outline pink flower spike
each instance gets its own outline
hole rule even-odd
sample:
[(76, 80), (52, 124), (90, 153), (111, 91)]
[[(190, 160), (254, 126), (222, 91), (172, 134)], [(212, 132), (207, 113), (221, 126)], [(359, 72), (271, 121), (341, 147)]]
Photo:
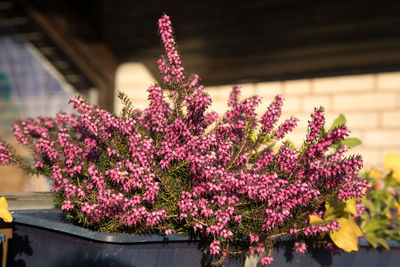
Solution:
[(264, 265), (268, 265), (272, 264), (273, 260), (273, 258), (271, 257), (263, 257), (261, 260), (261, 264)]
[(214, 240), (210, 245), (210, 255), (212, 255), (219, 254), (220, 252), (220, 241), (218, 240)]
[(172, 230), (171, 229), (167, 229), (166, 231), (165, 229), (165, 235), (168, 235), (172, 234)]
[(43, 163), (39, 161), (37, 161), (34, 166), (36, 166), (34, 167), (38, 169), (39, 168), (43, 168)]
[(12, 155), (9, 149), (5, 146), (3, 142), (0, 141), (0, 166), (3, 165), (7, 165), (11, 163)]

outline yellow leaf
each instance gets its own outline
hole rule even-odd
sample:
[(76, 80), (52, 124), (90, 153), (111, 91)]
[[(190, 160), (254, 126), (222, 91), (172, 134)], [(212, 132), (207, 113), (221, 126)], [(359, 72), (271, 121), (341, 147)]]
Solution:
[(387, 243), (383, 238), (376, 238), (376, 241), (381, 245), (387, 250), (390, 250), (390, 248)]
[(4, 210), (0, 210), (0, 218), (3, 219), (4, 222), (9, 223), (13, 221), (13, 219), (10, 213), (10, 212)]
[(0, 218), (3, 219), (4, 222), (9, 223), (13, 221), (13, 219), (10, 212), (8, 210), (8, 205), (5, 197), (0, 197)]
[(348, 221), (357, 237), (360, 237), (364, 235), (364, 234), (357, 223), (350, 217), (349, 219), (348, 217)]
[(252, 131), (251, 132), (249, 135), (252, 142), (256, 142), (257, 140), (256, 134), (255, 134), (254, 130)]
[(347, 218), (339, 218), (338, 221), (339, 222), (341, 226), (339, 230), (330, 233), (330, 236), (332, 240), (335, 244), (336, 246), (348, 252), (354, 251), (358, 251), (358, 238), (351, 225), (351, 224)]
[(357, 214), (356, 202), (356, 198), (352, 198), (350, 199), (349, 199), (345, 201), (346, 205), (344, 210), (347, 212), (348, 212), (354, 215)]
[(392, 171), (396, 173), (400, 173), (400, 154), (394, 153), (389, 153), (391, 154), (387, 154), (385, 158), (385, 168), (390, 171)]
[(0, 210), (4, 210), (2, 209), (8, 210), (8, 205), (7, 201), (5, 197), (0, 197)]
[(343, 216), (345, 212), (345, 208), (346, 204), (345, 202), (337, 199), (329, 199), (329, 200), (325, 202), (325, 207), (324, 220), (331, 221), (329, 220), (333, 220), (336, 218)]
[(320, 218), (316, 216), (309, 216), (309, 223), (312, 224), (319, 224), (323, 223), (323, 220)]
[(326, 208), (324, 215), (324, 219), (327, 220), (333, 220), (336, 216), (334, 215), (335, 211), (335, 208), (330, 205), (328, 201), (326, 201), (325, 204), (325, 210)]

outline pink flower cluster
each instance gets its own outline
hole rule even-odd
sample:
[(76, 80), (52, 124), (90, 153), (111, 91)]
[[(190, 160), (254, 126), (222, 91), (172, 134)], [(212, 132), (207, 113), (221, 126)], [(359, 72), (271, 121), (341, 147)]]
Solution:
[[(155, 232), (169, 234), (185, 229), (187, 234), (195, 234), (207, 241), (209, 245), (208, 253), (214, 257), (224, 257), (239, 243), (247, 242), (247, 252), (256, 252), (263, 255), (262, 264), (272, 264), (271, 245), (275, 236), (308, 236), (336, 230), (341, 226), (335, 221), (317, 226), (308, 224), (308, 215), (321, 213), (328, 196), (344, 199), (363, 195), (368, 184), (357, 174), (363, 163), (359, 156), (345, 158), (342, 151), (332, 154), (328, 148), (346, 137), (350, 131), (344, 126), (337, 127), (332, 131), (320, 136), (325, 121), (322, 109), (316, 109), (308, 126), (308, 133), (304, 149), (298, 152), (285, 141), (275, 153), (270, 145), (282, 138), (297, 125), (298, 119), (292, 117), (276, 128), (284, 99), (280, 96), (276, 97), (261, 118), (257, 117), (256, 107), (261, 101), (261, 97), (254, 97), (240, 101), (240, 86), (235, 86), (228, 100), (228, 110), (217, 123), (218, 113), (206, 112), (211, 103), (211, 99), (202, 86), (197, 75), (190, 79), (185, 78), (180, 58), (175, 46), (169, 17), (165, 15), (159, 21), (159, 29), (166, 55), (157, 62), (166, 87), (155, 85), (148, 88), (150, 104), (146, 109), (124, 117), (117, 117), (108, 112), (87, 104), (80, 98), (70, 99), (78, 114), (70, 115), (61, 113), (54, 119), (44, 118), (15, 122), (14, 131), (19, 142), (32, 148), (35, 156), (33, 171), (51, 177), (63, 210), (88, 226), (102, 231), (144, 233)], [(0, 142), (0, 164), (7, 164), (11, 155), (6, 147)], [(164, 89), (170, 89), (173, 108), (169, 107), (164, 97)], [(298, 244), (295, 250), (302, 254), (306, 249), (303, 244)]]
[(307, 250), (307, 245), (303, 242), (295, 242), (294, 244), (294, 248), (296, 252), (296, 253), (301, 254), (305, 254), (305, 253)]
[(157, 63), (159, 67), (160, 72), (164, 75), (164, 83), (168, 83), (172, 81), (178, 84), (181, 84), (185, 77), (184, 75), (184, 71), (180, 57), (175, 45), (175, 41), (173, 37), (173, 32), (171, 22), (169, 16), (165, 15), (159, 19), (158, 24), (162, 42), (166, 55), (166, 59), (159, 59)]
[(9, 149), (5, 146), (3, 142), (0, 141), (0, 165), (7, 165), (11, 163), (12, 155)]

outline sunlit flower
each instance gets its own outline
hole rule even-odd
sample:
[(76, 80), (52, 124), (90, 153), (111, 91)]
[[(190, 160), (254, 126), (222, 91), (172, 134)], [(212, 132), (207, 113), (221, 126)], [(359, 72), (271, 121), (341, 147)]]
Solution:
[(392, 177), (398, 182), (400, 182), (400, 154), (394, 153), (390, 153), (385, 156), (385, 168), (390, 171), (392, 172)]
[(5, 197), (0, 197), (0, 217), (4, 222), (9, 223), (13, 221), (12, 215), (11, 214), (8, 210), (8, 205), (7, 201)]
[(369, 176), (375, 179), (381, 179), (383, 178), (383, 174), (379, 171), (378, 170), (373, 168), (374, 169), (372, 169), (368, 172)]

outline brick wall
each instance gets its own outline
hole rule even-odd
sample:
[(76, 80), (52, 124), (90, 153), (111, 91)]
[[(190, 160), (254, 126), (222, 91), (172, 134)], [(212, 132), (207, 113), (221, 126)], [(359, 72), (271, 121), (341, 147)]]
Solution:
[[(243, 98), (258, 95), (262, 96), (263, 101), (258, 110), (259, 115), (265, 110), (276, 94), (282, 94), (285, 100), (283, 108), (282, 120), (292, 115), (300, 119), (299, 125), (288, 137), (299, 145), (303, 139), (306, 132), (307, 122), (314, 107), (323, 106), (325, 110), (328, 127), (341, 112), (346, 116), (348, 125), (351, 131), (351, 136), (360, 138), (364, 143), (352, 152), (362, 154), (366, 167), (382, 167), (385, 154), (392, 152), (400, 152), (400, 71), (390, 73), (383, 73), (297, 80), (248, 84), (241, 84)], [(145, 76), (128, 74), (129, 67), (124, 67), (117, 76), (117, 89), (122, 89), (130, 94), (139, 108), (146, 106), (147, 95), (145, 90), (150, 83), (154, 82), (153, 78), (147, 74)], [(224, 86), (206, 87), (213, 100), (212, 109), (221, 114), (227, 108), (226, 104), (232, 85), (224, 85)], [(137, 77), (136, 83), (140, 83), (140, 88), (131, 86)]]

